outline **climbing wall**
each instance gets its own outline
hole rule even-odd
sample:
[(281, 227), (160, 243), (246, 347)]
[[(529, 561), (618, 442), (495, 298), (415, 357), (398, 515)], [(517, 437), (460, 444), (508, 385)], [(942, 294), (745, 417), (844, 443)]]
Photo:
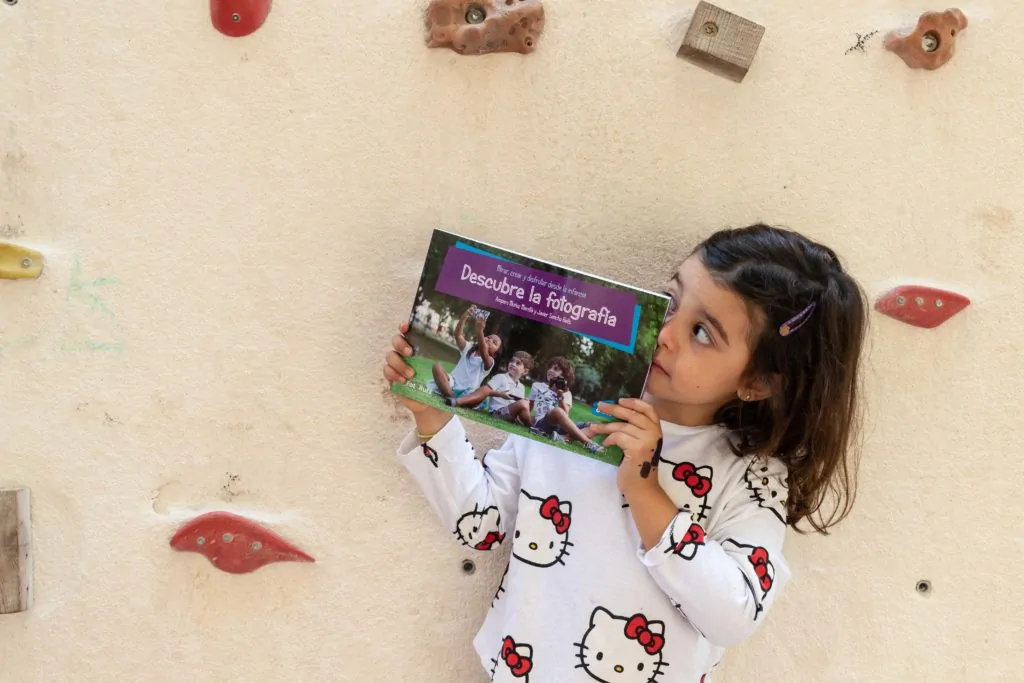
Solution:
[[(714, 681), (1019, 681), (1021, 622), (1019, 413), (1024, 323), (1023, 65), (1014, 57), (1024, 4), (981, 0), (954, 10), (905, 0), (596, 3), (580, 0), (464, 3), (213, 0), (137, 3), (1, 0), (0, 5), (0, 376), (0, 678), (4, 682), (484, 682), (470, 642), (500, 579), (505, 556), (465, 550), (438, 524), (392, 454), (410, 424), (387, 393), (379, 368), (390, 336), (408, 314), (430, 232), (439, 227), (643, 287), (657, 287), (691, 246), (713, 229), (761, 220), (793, 227), (835, 246), (875, 301), (866, 366), (867, 415), (860, 493), (852, 517), (827, 538), (792, 536), (786, 549), (796, 577), (762, 629), (726, 657)], [(473, 438), (486, 447), (497, 435), (473, 426)]]

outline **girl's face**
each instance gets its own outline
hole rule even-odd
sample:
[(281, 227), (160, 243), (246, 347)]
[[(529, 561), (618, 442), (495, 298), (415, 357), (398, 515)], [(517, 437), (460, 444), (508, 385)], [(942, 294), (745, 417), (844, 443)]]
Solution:
[(665, 291), (672, 299), (667, 320), (660, 333), (647, 389), (652, 404), (663, 420), (686, 425), (701, 425), (713, 423), (715, 413), (725, 404), (738, 396), (760, 400), (768, 394), (744, 377), (752, 352), (747, 340), (755, 337), (747, 305), (741, 297), (715, 281), (696, 254), (683, 263)]
[(521, 359), (514, 357), (508, 363), (507, 373), (513, 380), (517, 380), (525, 373), (525, 369)]
[(546, 374), (546, 378), (548, 383), (549, 383), (556, 378), (561, 377), (563, 374), (561, 369), (555, 366), (547, 368)]
[(501, 347), (501, 339), (496, 335), (492, 335), (485, 336), (484, 342), (488, 351), (489, 355), (494, 356), (498, 353)]

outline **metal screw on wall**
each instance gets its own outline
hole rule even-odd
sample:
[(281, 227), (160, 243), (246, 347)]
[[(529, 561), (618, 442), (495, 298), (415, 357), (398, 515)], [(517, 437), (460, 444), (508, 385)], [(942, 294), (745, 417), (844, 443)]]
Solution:
[(701, 27), (704, 33), (709, 36), (715, 36), (719, 32), (719, 28), (717, 24), (713, 22), (707, 22)]
[(916, 589), (918, 593), (923, 595), (929, 593), (931, 589), (931, 583), (927, 580), (919, 580), (916, 585)]
[(19, 0), (3, 0), (4, 4), (11, 6), (17, 5), (18, 1)]
[(231, 18), (232, 22), (237, 23), (241, 22), (241, 15), (238, 13), (232, 13)]
[(466, 559), (462, 561), (462, 570), (465, 574), (469, 575), (474, 573), (476, 568), (475, 564), (472, 560)]
[(467, 23), (472, 24), (482, 24), (486, 17), (486, 12), (480, 5), (472, 5), (467, 11), (465, 17)]

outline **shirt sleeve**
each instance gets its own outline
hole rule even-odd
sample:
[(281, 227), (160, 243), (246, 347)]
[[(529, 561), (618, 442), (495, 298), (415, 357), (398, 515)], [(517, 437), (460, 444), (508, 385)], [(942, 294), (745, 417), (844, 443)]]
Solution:
[[(674, 518), (656, 546), (645, 552), (641, 546), (638, 552), (640, 560), (674, 605), (708, 641), (723, 648), (737, 644), (750, 636), (763, 621), (782, 588), (790, 580), (790, 571), (783, 555), (783, 544), (787, 527), (775, 509), (765, 503), (749, 486), (749, 474), (735, 483), (739, 490), (727, 502), (714, 524), (706, 530), (685, 512)], [(767, 480), (777, 495), (786, 496), (786, 468), (781, 462), (773, 458), (766, 465), (764, 460), (758, 461), (758, 481)]]
[(465, 546), (483, 551), (496, 549), (505, 540), (506, 530), (514, 528), (519, 492), (520, 475), (511, 435), (500, 448), (489, 450), (482, 461), (477, 459), (459, 417), (455, 416), (429, 441), (421, 443), (412, 431), (399, 445), (397, 456), (423, 492), (432, 510), (444, 526)]

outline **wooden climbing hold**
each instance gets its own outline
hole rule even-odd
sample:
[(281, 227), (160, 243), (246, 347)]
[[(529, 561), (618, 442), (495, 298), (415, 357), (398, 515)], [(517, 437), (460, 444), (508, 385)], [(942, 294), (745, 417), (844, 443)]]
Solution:
[(0, 489), (0, 615), (27, 611), (31, 606), (33, 594), (30, 513), (30, 491), (25, 488)]
[(243, 37), (251, 34), (260, 28), (268, 17), (271, 7), (271, 0), (210, 0), (211, 19), (215, 29), (225, 35), (232, 37)]
[(314, 558), (263, 526), (244, 517), (224, 511), (215, 511), (198, 516), (181, 527), (170, 541), (171, 547), (179, 551), (194, 552), (205, 556), (216, 568), (228, 573), (237, 574), (250, 573), (268, 564), (276, 562), (315, 562)]
[(749, 70), (765, 32), (764, 27), (702, 0), (697, 6), (677, 56), (719, 75), (741, 83)]
[(968, 298), (958, 293), (920, 285), (903, 285), (886, 292), (875, 302), (875, 310), (906, 324), (923, 328), (936, 328), (964, 309), (971, 303)]
[(905, 36), (895, 32), (888, 33), (884, 43), (885, 48), (901, 57), (908, 67), (915, 69), (935, 70), (947, 63), (953, 55), (957, 35), (967, 28), (968, 22), (963, 12), (958, 9), (949, 9), (942, 12), (934, 11), (926, 12), (921, 15), (914, 30)]
[(0, 279), (35, 279), (41, 275), (43, 268), (43, 257), (41, 253), (31, 249), (10, 243), (0, 242)]

